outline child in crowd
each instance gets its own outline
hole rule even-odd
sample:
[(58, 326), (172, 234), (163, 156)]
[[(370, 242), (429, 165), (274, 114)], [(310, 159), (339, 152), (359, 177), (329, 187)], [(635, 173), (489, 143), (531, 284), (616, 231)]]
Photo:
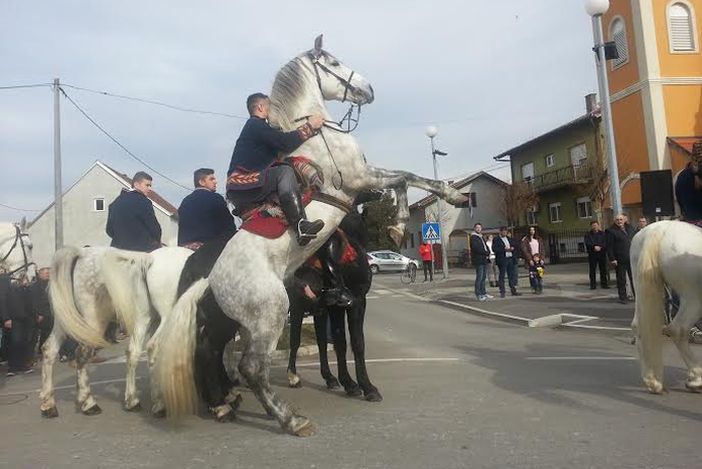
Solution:
[(533, 263), (529, 265), (529, 277), (530, 283), (532, 290), (535, 294), (541, 294), (543, 290), (543, 279), (545, 271), (544, 262), (538, 253), (533, 255)]

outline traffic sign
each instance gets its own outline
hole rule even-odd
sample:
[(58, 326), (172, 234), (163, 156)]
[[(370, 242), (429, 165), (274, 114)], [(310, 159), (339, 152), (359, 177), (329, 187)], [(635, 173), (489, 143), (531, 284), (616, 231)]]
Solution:
[(438, 223), (430, 222), (432, 223), (422, 223), (422, 238), (424, 241), (439, 242), (441, 241), (441, 236), (440, 227)]

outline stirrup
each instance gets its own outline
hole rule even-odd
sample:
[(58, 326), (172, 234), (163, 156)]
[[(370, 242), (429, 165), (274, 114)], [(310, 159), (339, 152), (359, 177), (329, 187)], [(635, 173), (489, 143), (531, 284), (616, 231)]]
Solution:
[[(300, 219), (297, 225), (297, 241), (300, 246), (306, 246), (311, 240), (315, 239), (317, 234), (324, 226), (324, 222), (320, 220), (312, 221)], [(309, 232), (304, 232), (301, 227), (303, 222), (310, 224), (309, 228), (311, 228)]]

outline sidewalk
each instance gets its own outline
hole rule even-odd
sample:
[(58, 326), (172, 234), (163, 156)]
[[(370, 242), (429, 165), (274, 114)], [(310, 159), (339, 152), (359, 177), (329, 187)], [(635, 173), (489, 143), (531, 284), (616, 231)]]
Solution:
[(526, 271), (520, 267), (518, 291), (523, 295), (518, 297), (511, 296), (508, 291), (506, 298), (499, 298), (498, 287), (488, 287), (487, 292), (496, 298), (480, 303), (473, 294), (475, 273), (473, 269), (455, 268), (449, 270), (449, 279), (444, 280), (438, 271), (433, 282), (423, 282), (423, 274), (419, 271), (416, 283), (408, 285), (402, 284), (399, 274), (379, 274), (373, 279), (376, 286), (398, 290), (414, 294), (445, 305), (478, 314), (519, 323), (531, 327), (566, 327), (615, 331), (623, 334), (629, 333), (634, 311), (634, 302), (623, 305), (617, 302), (617, 291), (613, 282), (610, 289), (589, 290), (588, 267), (585, 263), (547, 265), (543, 294), (537, 296), (531, 292)]

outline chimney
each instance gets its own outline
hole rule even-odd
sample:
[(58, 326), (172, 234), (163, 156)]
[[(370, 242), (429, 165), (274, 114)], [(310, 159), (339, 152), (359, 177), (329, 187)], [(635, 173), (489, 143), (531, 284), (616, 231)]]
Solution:
[(586, 112), (588, 115), (595, 111), (597, 108), (597, 94), (595, 93), (590, 93), (585, 96), (586, 108)]

